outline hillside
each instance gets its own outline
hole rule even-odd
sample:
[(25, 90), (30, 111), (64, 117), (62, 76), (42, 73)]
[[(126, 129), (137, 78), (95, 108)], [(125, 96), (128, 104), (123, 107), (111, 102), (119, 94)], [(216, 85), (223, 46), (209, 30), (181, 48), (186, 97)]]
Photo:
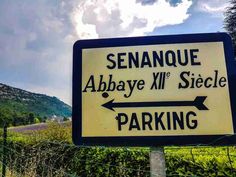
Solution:
[(71, 107), (58, 99), (59, 98), (53, 97), (52, 97), (42, 94), (38, 94), (30, 92), (20, 89), (16, 88), (0, 83), (0, 111), (8, 111), (13, 112), (16, 114), (21, 114), (27, 112), (31, 112), (38, 116), (45, 117), (43, 116), (49, 117), (53, 115), (60, 116), (71, 116)]

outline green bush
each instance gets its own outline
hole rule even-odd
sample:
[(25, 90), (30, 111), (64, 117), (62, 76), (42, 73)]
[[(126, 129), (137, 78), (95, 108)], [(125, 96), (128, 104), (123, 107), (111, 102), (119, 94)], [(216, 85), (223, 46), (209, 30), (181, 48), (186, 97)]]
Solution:
[[(65, 176), (62, 174), (73, 174), (77, 176), (149, 176), (148, 154), (147, 150), (130, 149), (118, 148), (80, 148), (63, 144), (63, 143), (42, 142), (36, 145), (32, 146), (25, 144), (21, 144), (13, 142), (8, 142), (8, 146), (10, 150), (8, 152), (8, 163), (10, 169), (24, 175), (35, 174), (39, 176)], [(22, 163), (24, 165), (22, 168)]]
[[(94, 147), (77, 147), (71, 144), (71, 128), (69, 123), (63, 125), (51, 123), (47, 129), (34, 132), (27, 132), (23, 134), (9, 132), (8, 137), (8, 143), (7, 147), (8, 151), (7, 156), (7, 162), (9, 169), (23, 176), (98, 176), (128, 176), (133, 177), (150, 176), (149, 155), (149, 148), (116, 148)], [(235, 147), (184, 147), (166, 147), (165, 151), (167, 171), (167, 176), (200, 176), (204, 177), (213, 176), (236, 176), (236, 154)]]

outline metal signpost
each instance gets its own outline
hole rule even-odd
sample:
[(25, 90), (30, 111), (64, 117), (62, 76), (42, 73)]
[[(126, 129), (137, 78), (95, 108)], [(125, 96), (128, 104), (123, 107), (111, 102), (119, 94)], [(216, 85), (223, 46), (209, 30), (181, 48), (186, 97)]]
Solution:
[(232, 108), (236, 106), (236, 63), (234, 59), (231, 39), (226, 33), (210, 33), (208, 34), (197, 34), (143, 37), (85, 40), (77, 41), (74, 46), (73, 57), (73, 140), (76, 145), (129, 146), (148, 146), (152, 147), (172, 145), (206, 144), (210, 143), (223, 145), (235, 143), (234, 134), (236, 130), (236, 110)]

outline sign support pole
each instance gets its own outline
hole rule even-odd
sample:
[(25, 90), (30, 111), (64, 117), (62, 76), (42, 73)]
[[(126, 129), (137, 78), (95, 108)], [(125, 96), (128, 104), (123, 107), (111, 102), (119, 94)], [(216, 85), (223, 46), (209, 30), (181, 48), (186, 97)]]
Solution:
[(165, 159), (164, 148), (162, 147), (151, 147), (150, 152), (150, 171), (151, 175), (149, 176), (154, 177), (166, 177), (166, 170)]

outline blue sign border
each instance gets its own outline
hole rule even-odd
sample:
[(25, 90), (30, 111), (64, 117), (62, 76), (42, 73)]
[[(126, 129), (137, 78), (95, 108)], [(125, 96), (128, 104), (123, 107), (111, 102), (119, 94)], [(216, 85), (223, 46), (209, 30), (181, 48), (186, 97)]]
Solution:
[(236, 132), (236, 61), (234, 58), (232, 43), (230, 36), (225, 33), (204, 33), (200, 34), (192, 34), (174, 35), (158, 36), (140, 37), (118, 38), (104, 39), (82, 40), (75, 42), (73, 49), (73, 88), (72, 95), (73, 93), (72, 120), (72, 136), (74, 144), (84, 146), (156, 146), (179, 145), (229, 145), (236, 144), (236, 139), (235, 135), (200, 135), (156, 136), (129, 136), (115, 137), (117, 136), (109, 137), (82, 137), (82, 66), (82, 49), (109, 47), (117, 47), (146, 45), (165, 44), (193, 43), (210, 42), (223, 42), (225, 55), (229, 88), (231, 109), (232, 113), (234, 132)]

